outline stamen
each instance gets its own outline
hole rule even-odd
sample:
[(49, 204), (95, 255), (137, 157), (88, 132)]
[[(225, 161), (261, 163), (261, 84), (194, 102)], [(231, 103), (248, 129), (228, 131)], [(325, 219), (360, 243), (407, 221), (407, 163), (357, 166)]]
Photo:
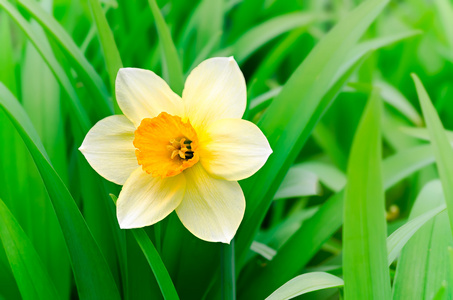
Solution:
[(191, 141), (186, 139), (187, 138), (181, 138), (179, 141), (175, 139), (172, 139), (169, 141), (170, 145), (167, 145), (167, 149), (171, 152), (170, 158), (173, 159), (178, 156), (179, 156), (180, 159), (187, 160), (193, 158), (194, 153), (191, 146)]
[(171, 159), (175, 159), (173, 158), (176, 157), (178, 155), (179, 151), (180, 150), (175, 150), (177, 149), (173, 150), (171, 155)]

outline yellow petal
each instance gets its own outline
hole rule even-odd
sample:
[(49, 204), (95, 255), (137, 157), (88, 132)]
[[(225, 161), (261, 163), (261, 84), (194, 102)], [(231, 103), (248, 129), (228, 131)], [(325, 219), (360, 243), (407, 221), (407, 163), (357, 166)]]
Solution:
[(186, 81), (183, 93), (183, 98), (186, 114), (192, 124), (196, 129), (205, 126), (215, 120), (226, 118), (241, 118), (245, 110), (246, 104), (246, 86), (244, 77), (236, 62), (232, 57), (228, 58), (217, 57), (206, 60), (198, 66), (191, 72)]
[(123, 113), (138, 127), (142, 119), (155, 117), (162, 112), (166, 112), (173, 115), (177, 115), (181, 116), (183, 113), (183, 105), (180, 97), (172, 91), (165, 81), (154, 73), (148, 70), (133, 68), (123, 68), (119, 70), (116, 81), (116, 97), (119, 105)]
[(201, 134), (199, 143), (200, 161), (205, 169), (211, 174), (222, 179), (237, 181), (248, 177), (252, 175), (262, 167), (272, 152), (269, 144), (266, 138), (259, 128), (254, 124), (248, 121), (239, 119), (223, 119), (213, 123)]
[(145, 172), (141, 168), (137, 168), (131, 175), (124, 185), (117, 202), (117, 217), (121, 228), (137, 228), (151, 225), (161, 220), (171, 213), (181, 202), (184, 195), (186, 182), (184, 174), (164, 179), (153, 177)]
[(83, 154), (89, 163), (95, 171), (108, 180), (121, 185), (125, 182), (130, 175), (138, 166), (137, 159), (135, 153), (135, 148), (133, 144), (135, 127), (125, 116), (119, 115), (115, 115), (107, 117), (95, 124), (88, 133), (79, 149)]
[(199, 163), (184, 172), (187, 181), (186, 192), (182, 202), (176, 209), (177, 214), (184, 226), (193, 234), (199, 238), (207, 241), (229, 243), (234, 236), (239, 226), (244, 214), (245, 208), (245, 199), (241, 188), (237, 182), (216, 179), (210, 176)]

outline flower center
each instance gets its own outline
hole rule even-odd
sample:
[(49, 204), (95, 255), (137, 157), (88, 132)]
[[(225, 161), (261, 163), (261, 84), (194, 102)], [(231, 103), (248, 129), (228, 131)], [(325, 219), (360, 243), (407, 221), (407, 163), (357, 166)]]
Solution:
[(198, 143), (198, 138), (196, 133), (189, 121), (183, 122), (181, 118), (177, 116), (173, 116), (163, 112), (154, 118), (144, 118), (135, 132), (135, 138), (133, 143), (136, 148), (136, 155), (138, 164), (142, 165), (143, 170), (155, 177), (162, 177), (162, 178), (174, 176), (180, 173), (184, 170), (194, 165), (199, 159), (197, 151)]

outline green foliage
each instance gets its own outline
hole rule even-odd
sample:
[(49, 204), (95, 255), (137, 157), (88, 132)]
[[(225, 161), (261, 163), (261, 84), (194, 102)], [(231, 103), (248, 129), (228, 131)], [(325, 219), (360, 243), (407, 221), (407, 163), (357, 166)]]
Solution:
[[(0, 183), (0, 299), (180, 299), (290, 299), (451, 299), (453, 282), (452, 225), (453, 211), (452, 88), (453, 52), (453, 5), (449, 0), (367, 1), (225, 0), (84, 0), (0, 0)], [(118, 69), (124, 66), (149, 69), (165, 79), (178, 95), (183, 92), (185, 76), (204, 59), (217, 56), (234, 56), (247, 80), (248, 104), (244, 118), (256, 123), (267, 137), (274, 151), (264, 167), (253, 176), (240, 182), (247, 200), (244, 218), (231, 246), (204, 242), (189, 234), (174, 213), (154, 226), (134, 230), (120, 230), (110, 195), (118, 195), (121, 188), (100, 178), (77, 150), (90, 127), (106, 116), (120, 112), (115, 100), (115, 80)]]

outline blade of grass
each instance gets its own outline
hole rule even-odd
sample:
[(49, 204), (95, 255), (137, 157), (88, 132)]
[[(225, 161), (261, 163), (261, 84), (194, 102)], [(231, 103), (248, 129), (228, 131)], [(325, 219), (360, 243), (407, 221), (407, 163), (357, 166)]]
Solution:
[(381, 105), (378, 90), (373, 90), (368, 104), (363, 115), (355, 136), (349, 158), (347, 177), (348, 181), (345, 189), (344, 208), (343, 243), (343, 274), (345, 282), (345, 299), (390, 299), (391, 293), (389, 271), (387, 267), (386, 234), (384, 189), (382, 180), (381, 151), (380, 115)]
[[(216, 33), (223, 31), (224, 13), (224, 0), (202, 0), (197, 9), (198, 10), (197, 21), (198, 25), (196, 29), (197, 36), (196, 43), (196, 47), (197, 53), (201, 52), (204, 47), (217, 39), (213, 39)], [(213, 47), (217, 45), (219, 41), (214, 43)]]
[(86, 86), (93, 94), (93, 100), (97, 102), (99, 108), (104, 116), (109, 115), (113, 113), (113, 107), (106, 87), (100, 76), (96, 72), (92, 65), (88, 61), (70, 36), (61, 25), (57, 22), (53, 16), (49, 16), (39, 5), (38, 3), (30, 0), (18, 0), (17, 2), (27, 10), (50, 34), (58, 43), (72, 61), (72, 66), (81, 77)]
[[(55, 169), (61, 175), (63, 182), (68, 182), (68, 175), (66, 156), (66, 138), (60, 125), (63, 124), (60, 85), (40, 55), (29, 41), (25, 47), (24, 55), (21, 65), (21, 98), (24, 109), (28, 114), (45, 147)], [(29, 166), (25, 175), (27, 179), (27, 187), (21, 188), (27, 193), (33, 190), (33, 197), (17, 201), (23, 211), (29, 211), (29, 220), (33, 225), (29, 227), (23, 227), (33, 243), (35, 248), (45, 265), (61, 297), (65, 298), (69, 297), (70, 281), (70, 264), (61, 230), (49, 197), (31, 157), (27, 154), (25, 163)], [(40, 25), (32, 20), (31, 25), (34, 29), (41, 30)], [(32, 207), (39, 207), (41, 212), (37, 215)], [(20, 196), (15, 192), (13, 199)], [(13, 212), (17, 219), (21, 216)], [(11, 126), (10, 130), (15, 133), (15, 129)]]
[(181, 94), (184, 85), (184, 81), (182, 67), (175, 45), (173, 42), (170, 31), (155, 0), (148, 0), (148, 2), (155, 20), (156, 25), (161, 47), (162, 66), (164, 78), (170, 86), (177, 94)]
[(415, 73), (411, 75), (415, 83), (416, 88), (425, 121), (430, 135), (431, 142), (436, 160), (436, 163), (441, 181), (446, 201), (448, 213), (450, 220), (450, 226), (453, 233), (453, 160), (451, 159), (453, 156), (453, 150), (437, 113), (422, 83)]
[(211, 38), (201, 50), (196, 57), (189, 68), (189, 72), (202, 62), (203, 60), (207, 59), (212, 52), (214, 48), (220, 41), (222, 34), (222, 32), (217, 32), (219, 33), (214, 34)]
[(240, 64), (261, 47), (278, 36), (286, 32), (299, 27), (305, 27), (314, 22), (316, 18), (312, 13), (300, 12), (295, 12), (270, 19), (252, 28), (239, 37), (236, 42), (233, 43), (232, 48), (232, 54), (238, 62)]
[[(274, 258), (256, 275), (248, 282), (248, 290), (243, 295), (245, 299), (250, 299), (252, 295), (262, 299), (273, 290), (296, 275), (313, 257), (321, 247), (340, 227), (343, 221), (343, 216), (337, 212), (343, 211), (343, 204), (344, 192), (340, 191), (329, 198), (313, 216), (305, 222), (302, 225), (278, 251)], [(384, 187), (386, 190), (416, 171), (434, 162), (434, 157), (431, 147), (426, 145), (422, 145), (394, 155), (384, 160), (383, 165), (384, 173)]]
[(3, 244), (5, 250), (22, 297), (25, 299), (62, 299), (58, 293), (51, 279), (40, 258), (29, 239), (3, 201), (0, 198), (0, 238)]
[[(445, 204), (430, 210), (419, 216), (411, 220), (391, 234), (387, 239), (388, 263), (389, 265), (395, 261), (397, 257), (403, 248), (406, 244), (417, 231), (429, 221), (438, 215), (446, 210)], [(432, 195), (429, 196), (432, 197)]]
[[(430, 141), (430, 136), (428, 131), (426, 128), (410, 127), (401, 127), (400, 130), (406, 134), (412, 137), (423, 140), (428, 141)], [(453, 143), (453, 131), (447, 130), (445, 130), (446, 135), (450, 142), (451, 143)]]
[[(303, 36), (303, 33), (307, 30), (303, 26), (302, 28), (296, 29), (287, 34), (286, 37), (282, 38), (278, 44), (261, 60), (260, 64), (257, 68), (249, 81), (248, 88), (248, 94), (254, 96), (255, 96), (257, 92), (261, 92), (267, 89), (266, 83), (279, 66), (281, 66), (283, 60), (287, 57), (291, 50), (295, 47), (297, 40)], [(250, 109), (252, 109), (252, 102), (250, 102)]]
[[(237, 251), (239, 251), (238, 260), (242, 260), (252, 241), (254, 236), (268, 209), (271, 200), (286, 172), (303, 146), (313, 128), (336, 94), (347, 79), (335, 75), (348, 56), (350, 51), (355, 43), (388, 2), (387, 0), (371, 0), (363, 3), (338, 24), (316, 46), (289, 79), (278, 96), (269, 107), (258, 124), (268, 139), (274, 152), (264, 167), (251, 178), (244, 181), (243, 185), (248, 207), (237, 236)], [(336, 78), (337, 82), (332, 81)]]
[(303, 294), (314, 291), (323, 289), (339, 287), (343, 286), (344, 283), (342, 279), (336, 276), (323, 272), (313, 272), (309, 273), (303, 274), (292, 279), (286, 283), (270, 295), (266, 300), (282, 300), (291, 299)]
[[(139, 228), (130, 230), (144, 254), (155, 276), (160, 288), (163, 295), (165, 299), (179, 299), (178, 295), (166, 268), (160, 256), (144, 229)], [(110, 196), (116, 205), (117, 198), (114, 194), (110, 194)]]
[(115, 82), (117, 74), (119, 69), (123, 67), (120, 55), (112, 32), (110, 28), (101, 6), (98, 0), (88, 0), (93, 15), (98, 32), (101, 46), (102, 50), (103, 50), (105, 62), (107, 69), (110, 81), (110, 86), (111, 88), (114, 107), (114, 112), (117, 114), (121, 114), (121, 111), (116, 100), (114, 91), (115, 87)]
[(71, 101), (70, 104), (77, 119), (82, 132), (86, 132), (91, 128), (91, 123), (84, 109), (81, 104), (76, 92), (66, 74), (53, 54), (51, 49), (47, 43), (44, 36), (33, 30), (29, 23), (20, 15), (19, 11), (6, 0), (0, 0), (0, 4), (10, 16), (24, 32), (33, 44), (53, 73), (55, 77), (60, 83)]
[(423, 122), (421, 116), (405, 96), (399, 91), (389, 83), (384, 81), (380, 81), (377, 85), (381, 91), (381, 95), (384, 101), (385, 101), (391, 105), (399, 111), (416, 125), (420, 126)]
[(341, 171), (334, 166), (328, 163), (322, 161), (318, 161), (312, 160), (314, 161), (309, 161), (298, 164), (291, 168), (298, 168), (315, 173), (319, 178), (320, 182), (321, 182), (327, 187), (333, 191), (337, 192), (341, 191), (344, 187), (346, 183), (346, 175)]
[(39, 170), (50, 197), (64, 236), (69, 252), (80, 298), (105, 299), (120, 299), (116, 284), (106, 262), (70, 193), (56, 172), (53, 168), (41, 142), (28, 117), (23, 109), (15, 98), (4, 85), (0, 83), (0, 106), (10, 119), (23, 139), (31, 154)]
[[(446, 263), (449, 259), (448, 247), (452, 247), (453, 241), (450, 229), (448, 225), (448, 216), (445, 211), (445, 202), (442, 190), (442, 186), (440, 180), (434, 180), (427, 183), (420, 192), (410, 213), (409, 222), (404, 227), (432, 212), (439, 211), (443, 206), (443, 211), (424, 223), (414, 235), (410, 239), (404, 247), (398, 261), (394, 282), (393, 299), (412, 299), (417, 300), (428, 299), (432, 299), (433, 295), (441, 288), (443, 282), (451, 284), (450, 276), (451, 272), (449, 264)], [(448, 293), (444, 299), (451, 299), (451, 287), (444, 291)]]
[(313, 172), (307, 171), (301, 168), (291, 167), (288, 172), (273, 199), (280, 199), (293, 198), (306, 196), (321, 195), (321, 188), (318, 177)]

